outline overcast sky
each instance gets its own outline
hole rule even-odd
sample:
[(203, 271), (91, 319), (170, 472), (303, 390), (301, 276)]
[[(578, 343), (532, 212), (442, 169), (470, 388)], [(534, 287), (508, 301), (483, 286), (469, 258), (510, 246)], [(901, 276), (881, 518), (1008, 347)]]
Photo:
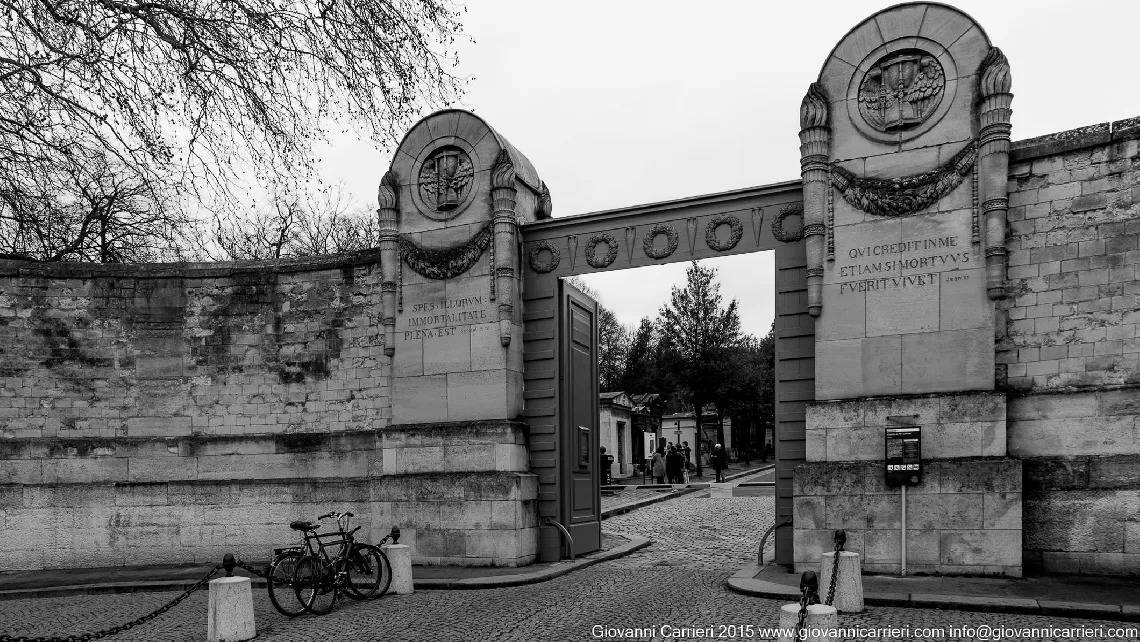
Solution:
[[(464, 29), (475, 40), (461, 48), (459, 74), (470, 78), (462, 106), (480, 115), (530, 159), (551, 190), (555, 216), (565, 216), (778, 182), (799, 177), (798, 106), (833, 46), (855, 25), (892, 2), (866, 0), (761, 2), (586, 1), (562, 2), (486, 0), (468, 3)], [(976, 19), (1011, 62), (1014, 95), (1013, 140), (1018, 140), (1140, 114), (1140, 82), (1135, 69), (1140, 3), (1129, 1), (1023, 1), (963, 0), (953, 4)], [(586, 279), (625, 324), (655, 313), (684, 273), (684, 263), (599, 274)], [(773, 281), (771, 252), (709, 260), (719, 268), (723, 294), (740, 301), (745, 331), (766, 334), (773, 317)], [(321, 154), (326, 182), (342, 181), (360, 201), (371, 203), (391, 153), (374, 150), (367, 141), (344, 136)]]

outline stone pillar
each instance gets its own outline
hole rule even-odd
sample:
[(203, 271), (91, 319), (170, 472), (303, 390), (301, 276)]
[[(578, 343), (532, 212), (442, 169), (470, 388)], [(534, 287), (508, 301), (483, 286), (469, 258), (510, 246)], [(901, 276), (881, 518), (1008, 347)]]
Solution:
[[(846, 613), (858, 613), (864, 610), (864, 605), (860, 558), (859, 554), (842, 550), (840, 555), (838, 576), (832, 603), (837, 610)], [(820, 590), (825, 599), (829, 591), (835, 566), (835, 550), (821, 554)]]
[(921, 2), (888, 7), (856, 25), (835, 47), (800, 107), (808, 307), (815, 320), (815, 394), (805, 413), (805, 463), (795, 466), (793, 490), (795, 568), (817, 570), (821, 553), (832, 549), (832, 530), (839, 528), (848, 532), (847, 551), (860, 554), (861, 566), (871, 572), (895, 573), (902, 567), (901, 490), (887, 483), (885, 462), (886, 430), (901, 425), (921, 426), (921, 474), (908, 477), (908, 507), (926, 517), (921, 528), (906, 532), (907, 569), (917, 573), (1021, 575), (1021, 462), (1007, 456), (1005, 394), (995, 390), (995, 299), (1004, 292), (1006, 261), (1004, 242), (1011, 97), (1008, 64), (973, 18), (945, 4)]
[(516, 179), (514, 166), (507, 151), (503, 150), (497, 158), (491, 174), (492, 183), (494, 254), (492, 294), (498, 299), (498, 313), (500, 341), (505, 348), (511, 344), (511, 327), (515, 289), (515, 257), (517, 253), (517, 237), (518, 223), (515, 213), (517, 189), (515, 185)]
[(394, 172), (388, 171), (383, 177), (378, 190), (378, 216), (380, 243), (382, 281), (381, 285), (382, 299), (382, 322), (385, 338), (385, 354), (390, 357), (394, 355), (395, 347), (395, 331), (396, 319), (397, 277), (399, 265), (397, 220), (398, 192), (398, 180)]
[(1006, 221), (1008, 205), (1007, 182), (1012, 110), (1011, 75), (1008, 61), (999, 48), (993, 47), (981, 64), (979, 84), (981, 103), (979, 109), (979, 164), (981, 209), (984, 213), (986, 241), (985, 250), (987, 285), (987, 294), (992, 299), (1004, 298), (1008, 255), (1005, 243)]
[(251, 639), (256, 636), (256, 630), (252, 600), (251, 579), (244, 577), (225, 577), (209, 581), (208, 624), (207, 642), (237, 642)]
[[(820, 604), (808, 605), (805, 623), (806, 637), (799, 640), (819, 642), (830, 642), (836, 638), (827, 634), (838, 628), (837, 610), (833, 607)], [(786, 604), (781, 607), (779, 628), (783, 631), (794, 630), (798, 625), (800, 606), (797, 602), (792, 604)], [(782, 642), (796, 642), (794, 637), (782, 635), (778, 639)]]
[(803, 182), (803, 233), (806, 245), (807, 265), (808, 311), (812, 317), (819, 317), (822, 310), (822, 287), (824, 275), (823, 261), (825, 248), (826, 228), (824, 223), (827, 207), (829, 184), (829, 157), (830, 129), (827, 125), (828, 113), (827, 97), (821, 83), (812, 83), (800, 106), (801, 175)]
[(388, 592), (393, 594), (402, 595), (412, 594), (414, 591), (412, 565), (411, 550), (409, 546), (401, 544), (389, 544), (381, 547), (388, 559), (391, 566), (392, 577)]

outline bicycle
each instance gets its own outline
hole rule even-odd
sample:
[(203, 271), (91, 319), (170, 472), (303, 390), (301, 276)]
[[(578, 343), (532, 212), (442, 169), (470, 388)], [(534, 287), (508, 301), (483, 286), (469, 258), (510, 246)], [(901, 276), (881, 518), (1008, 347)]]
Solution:
[[(318, 521), (331, 517), (337, 519), (337, 531), (318, 534), (319, 524), (301, 521), (291, 522), (290, 527), (303, 533), (302, 545), (295, 550), (302, 553), (295, 561), (291, 581), (294, 592), (304, 611), (319, 615), (328, 613), (341, 593), (353, 599), (375, 599), (386, 593), (391, 581), (391, 567), (386, 555), (377, 545), (356, 543), (354, 535), (361, 527), (348, 530), (348, 524), (353, 513), (331, 512), (320, 517)], [(335, 555), (330, 557), (327, 547), (340, 546)], [(387, 542), (390, 536), (385, 536), (381, 543)]]

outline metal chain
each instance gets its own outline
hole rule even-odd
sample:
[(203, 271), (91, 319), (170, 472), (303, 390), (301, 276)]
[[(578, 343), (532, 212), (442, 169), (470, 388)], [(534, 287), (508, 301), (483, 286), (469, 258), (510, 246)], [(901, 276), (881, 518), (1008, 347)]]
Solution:
[(800, 608), (794, 641), (804, 640), (805, 638), (804, 632), (809, 601), (809, 593), (804, 591), (799, 602)]
[(236, 565), (241, 568), (253, 574), (258, 577), (265, 578), (268, 576), (268, 565), (263, 572), (250, 565), (240, 561), (236, 561)]
[(832, 605), (837, 583), (840, 565), (841, 555), (843, 549), (843, 545), (838, 539), (836, 540), (832, 572), (827, 598), (825, 603), (828, 607)]
[(190, 595), (201, 588), (221, 569), (223, 565), (217, 564), (209, 572), (189, 588), (177, 597), (157, 610), (125, 624), (106, 630), (79, 635), (74, 635), (62, 637), (29, 637), (25, 636), (15, 637), (0, 634), (0, 642), (87, 642), (105, 637), (112, 636), (142, 624), (164, 613), (178, 604)]

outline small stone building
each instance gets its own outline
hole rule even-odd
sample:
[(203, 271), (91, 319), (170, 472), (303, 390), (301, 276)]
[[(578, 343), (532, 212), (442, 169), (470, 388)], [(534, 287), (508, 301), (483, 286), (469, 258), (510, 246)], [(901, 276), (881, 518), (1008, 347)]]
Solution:
[(606, 454), (614, 458), (609, 472), (611, 480), (633, 475), (633, 452), (642, 446), (633, 439), (632, 414), (634, 403), (624, 392), (604, 392), (599, 395), (599, 432), (601, 446), (606, 449)]

